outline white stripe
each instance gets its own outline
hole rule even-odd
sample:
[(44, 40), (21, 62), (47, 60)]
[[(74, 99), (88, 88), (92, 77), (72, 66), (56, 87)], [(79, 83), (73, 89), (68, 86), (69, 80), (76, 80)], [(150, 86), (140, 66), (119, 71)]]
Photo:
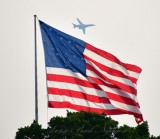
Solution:
[[(53, 67), (46, 67), (46, 70), (48, 74), (54, 74), (59, 75), (70, 76), (78, 79), (87, 81), (91, 83), (96, 83), (89, 78), (90, 77), (86, 77), (79, 73), (74, 72), (68, 69), (59, 68)], [(92, 72), (92, 77), (96, 77), (96, 78), (99, 76), (94, 73), (95, 72), (89, 71)], [(106, 81), (104, 81), (105, 83), (110, 84), (112, 84)], [(101, 79), (100, 76), (99, 79)]]
[(128, 70), (127, 71), (129, 72), (129, 76), (134, 78), (138, 79), (140, 75), (140, 73)]
[[(108, 82), (105, 80), (104, 80), (97, 75), (97, 74), (92, 71), (87, 69), (86, 72), (88, 74), (88, 78), (87, 79), (89, 78), (90, 79), (89, 77), (93, 77), (99, 79), (103, 81), (107, 84), (113, 85), (112, 84)], [(93, 80), (92, 82), (94, 82)]]
[(69, 103), (81, 106), (92, 107), (90, 108), (104, 109), (109, 110), (116, 109), (112, 104), (98, 103), (92, 102), (82, 99), (70, 97), (62, 95), (61, 96), (57, 95), (49, 94), (49, 101), (64, 102), (71, 102)]
[(99, 55), (86, 48), (83, 54), (94, 60), (96, 59), (98, 63), (103, 64), (101, 65), (106, 65), (111, 68), (117, 70), (121, 71), (122, 73), (128, 76), (138, 79), (139, 75), (139, 73), (128, 70), (127, 70), (122, 66), (118, 64), (103, 57), (102, 57)]
[[(93, 63), (87, 60), (86, 61), (87, 63), (93, 67), (102, 74), (106, 76), (108, 78), (112, 80), (114, 80), (122, 83), (135, 88), (136, 90), (136, 84), (132, 83), (131, 80), (125, 78), (114, 76), (103, 71), (99, 68)], [(93, 71), (92, 73), (91, 71), (87, 69), (86, 73), (88, 76), (92, 76), (93, 75)], [(98, 74), (97, 76), (99, 77)]]
[(74, 77), (78, 79), (85, 80), (87, 80), (86, 77), (79, 73), (74, 72), (68, 69), (59, 68), (51, 67), (46, 67), (46, 70), (48, 74), (54, 74), (59, 75), (70, 76)]
[(141, 114), (140, 109), (139, 111), (138, 107), (126, 104), (112, 100), (109, 101), (111, 101), (111, 105), (112, 104), (116, 107), (124, 110), (136, 113)]
[(103, 91), (92, 88), (90, 88), (82, 86), (76, 84), (68, 83), (64, 82), (66, 83), (62, 82), (52, 81), (47, 81), (48, 87), (55, 88), (70, 90), (81, 92), (83, 92), (83, 93), (99, 97), (103, 97), (108, 98), (105, 92)]
[(98, 85), (106, 92), (108, 92), (121, 96), (132, 99), (137, 102), (138, 102), (137, 99), (138, 98), (134, 95), (130, 93), (124, 91), (120, 89), (115, 88), (111, 88), (103, 85)]

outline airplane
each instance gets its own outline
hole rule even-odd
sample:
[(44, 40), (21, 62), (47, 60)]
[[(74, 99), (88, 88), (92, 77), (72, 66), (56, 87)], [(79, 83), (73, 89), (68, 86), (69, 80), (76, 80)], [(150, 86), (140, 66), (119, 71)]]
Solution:
[(77, 28), (82, 29), (83, 33), (85, 34), (86, 31), (84, 30), (88, 27), (95, 26), (94, 24), (83, 24), (77, 17), (77, 21), (80, 23), (78, 25), (73, 23), (72, 23), (74, 28)]

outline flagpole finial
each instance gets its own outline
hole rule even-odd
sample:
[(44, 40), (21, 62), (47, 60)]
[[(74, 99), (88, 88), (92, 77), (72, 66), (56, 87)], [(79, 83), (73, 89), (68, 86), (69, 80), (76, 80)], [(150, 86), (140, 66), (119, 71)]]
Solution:
[(35, 13), (34, 18), (38, 20), (39, 20), (37, 15)]

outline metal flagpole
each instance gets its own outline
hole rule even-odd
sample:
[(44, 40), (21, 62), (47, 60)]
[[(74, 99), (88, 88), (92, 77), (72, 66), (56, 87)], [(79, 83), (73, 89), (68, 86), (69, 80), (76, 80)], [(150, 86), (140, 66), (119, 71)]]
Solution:
[(37, 84), (38, 86), (37, 79), (37, 41), (36, 26), (36, 21), (37, 15), (34, 15), (34, 35), (35, 41), (34, 39), (35, 51), (35, 119), (38, 124), (38, 91)]

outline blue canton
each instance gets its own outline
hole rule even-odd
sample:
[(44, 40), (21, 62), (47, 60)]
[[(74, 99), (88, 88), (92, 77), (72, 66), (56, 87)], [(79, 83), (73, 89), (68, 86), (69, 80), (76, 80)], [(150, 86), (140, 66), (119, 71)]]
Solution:
[(86, 63), (83, 57), (83, 51), (84, 53), (86, 43), (83, 41), (74, 37), (64, 33), (48, 25), (41, 21), (40, 20), (40, 24), (43, 42), (45, 57), (45, 61), (46, 67), (53, 67), (69, 69), (74, 72), (78, 72), (85, 76), (86, 76)]

